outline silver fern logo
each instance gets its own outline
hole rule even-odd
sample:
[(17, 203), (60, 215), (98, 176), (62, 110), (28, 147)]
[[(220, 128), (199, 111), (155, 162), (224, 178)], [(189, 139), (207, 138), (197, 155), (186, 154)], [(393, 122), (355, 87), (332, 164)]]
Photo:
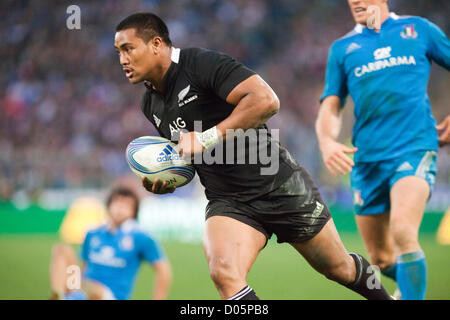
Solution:
[(179, 92), (178, 97), (178, 102), (179, 104), (182, 100), (183, 101), (190, 89), (190, 85), (188, 85), (188, 86)]

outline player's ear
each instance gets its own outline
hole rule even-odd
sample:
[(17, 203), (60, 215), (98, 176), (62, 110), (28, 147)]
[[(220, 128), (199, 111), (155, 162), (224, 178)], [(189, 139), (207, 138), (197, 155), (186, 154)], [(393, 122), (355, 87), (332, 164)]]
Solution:
[(155, 36), (154, 38), (150, 40), (150, 45), (151, 43), (152, 50), (155, 55), (159, 53), (162, 47), (163, 43), (162, 38), (158, 36)]

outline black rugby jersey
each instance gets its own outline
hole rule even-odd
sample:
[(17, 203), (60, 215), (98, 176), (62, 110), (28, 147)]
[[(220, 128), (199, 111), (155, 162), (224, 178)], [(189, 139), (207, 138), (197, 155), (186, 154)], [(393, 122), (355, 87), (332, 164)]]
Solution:
[[(216, 125), (229, 116), (233, 110), (235, 106), (226, 102), (227, 95), (240, 83), (256, 73), (225, 54), (200, 48), (192, 48), (184, 49), (172, 48), (172, 62), (163, 80), (163, 94), (155, 90), (149, 85), (145, 84), (147, 89), (142, 100), (142, 110), (146, 117), (157, 129), (160, 135), (176, 143), (178, 139), (180, 130), (194, 131), (194, 121), (202, 121), (202, 132)], [(204, 164), (193, 164), (204, 188), (208, 199), (226, 198), (244, 202), (257, 198), (274, 190), (290, 177), (299, 167), (285, 148), (279, 146), (279, 169), (276, 174), (268, 175), (261, 175), (261, 168), (270, 166), (259, 163), (253, 164), (222, 163)], [(264, 137), (263, 143), (258, 143), (254, 148), (268, 148), (274, 143), (279, 144), (269, 134)], [(252, 152), (247, 142), (245, 146), (246, 157)], [(260, 129), (268, 129), (264, 124)]]

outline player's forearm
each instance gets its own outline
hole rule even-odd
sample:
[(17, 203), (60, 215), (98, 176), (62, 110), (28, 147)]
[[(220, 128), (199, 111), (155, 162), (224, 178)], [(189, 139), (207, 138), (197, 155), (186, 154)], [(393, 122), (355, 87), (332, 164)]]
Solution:
[(169, 264), (168, 263), (164, 263), (164, 265), (158, 268), (157, 267), (156, 273), (154, 289), (153, 296), (153, 300), (163, 300), (167, 299), (169, 293), (172, 280), (172, 272)]
[(339, 135), (341, 128), (342, 124), (342, 120), (340, 112), (340, 98), (332, 96), (325, 99), (322, 104), (319, 111), (315, 126), (317, 137), (318, 137), (319, 147), (322, 147), (327, 141), (331, 140), (336, 141)]
[(279, 111), (279, 101), (276, 95), (270, 92), (258, 93), (249, 93), (241, 99), (229, 117), (219, 123), (216, 127), (220, 135), (225, 139), (226, 130), (233, 129), (233, 130), (240, 129), (245, 130), (258, 127), (265, 123), (274, 115)]

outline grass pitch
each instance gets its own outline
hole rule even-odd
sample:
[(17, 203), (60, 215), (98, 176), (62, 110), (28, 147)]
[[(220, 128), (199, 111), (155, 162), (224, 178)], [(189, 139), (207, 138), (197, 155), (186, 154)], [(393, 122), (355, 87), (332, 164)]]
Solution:
[[(279, 245), (274, 241), (270, 241), (260, 255), (249, 274), (248, 281), (261, 299), (275, 299), (279, 300), (292, 299), (361, 299), (358, 295), (328, 280), (313, 270), (297, 252), (287, 244)], [(29, 234), (27, 235), (0, 235), (0, 299), (47, 299), (50, 293), (48, 272), (51, 246), (59, 241), (56, 234)], [(219, 296), (209, 276), (207, 265), (201, 245), (171, 242), (163, 242), (163, 246), (172, 264), (174, 275), (174, 280), (169, 299), (218, 299)], [(421, 238), (421, 243), (427, 257), (428, 267), (428, 286), (427, 299), (450, 299), (450, 246), (438, 245), (433, 234), (423, 234)], [(150, 299), (153, 288), (153, 272), (151, 266), (143, 265), (137, 277), (133, 299)], [(363, 244), (357, 233), (340, 233), (347, 250), (362, 253), (367, 257)], [(390, 279), (383, 277), (382, 282), (389, 291), (393, 292), (396, 286)]]

